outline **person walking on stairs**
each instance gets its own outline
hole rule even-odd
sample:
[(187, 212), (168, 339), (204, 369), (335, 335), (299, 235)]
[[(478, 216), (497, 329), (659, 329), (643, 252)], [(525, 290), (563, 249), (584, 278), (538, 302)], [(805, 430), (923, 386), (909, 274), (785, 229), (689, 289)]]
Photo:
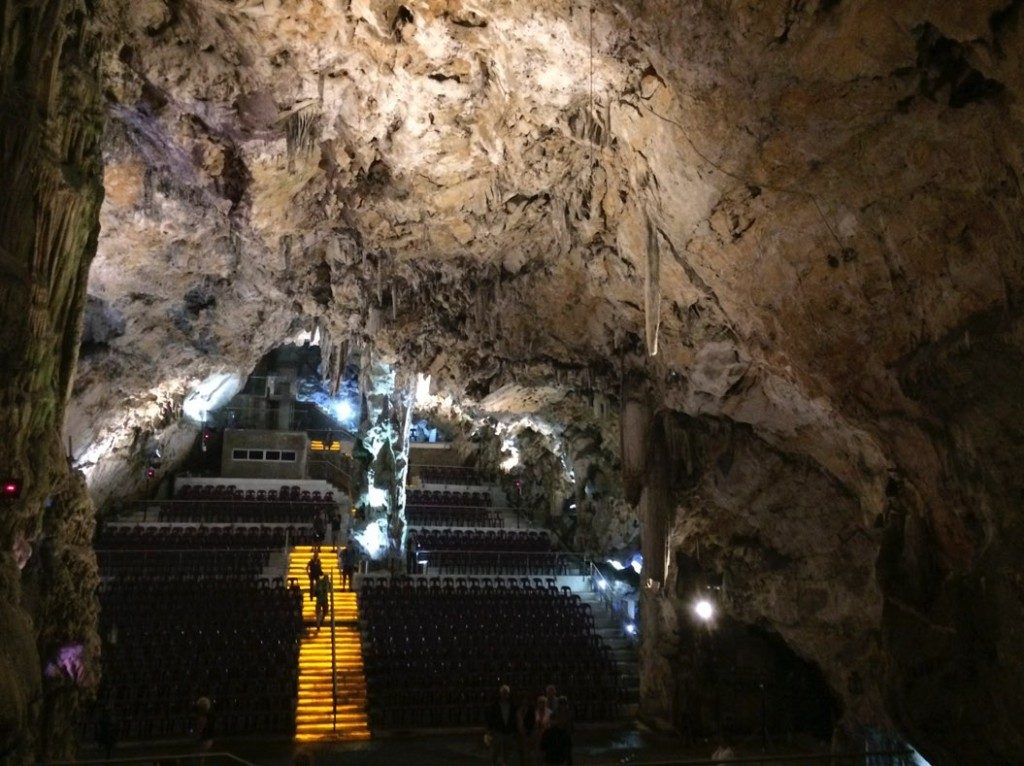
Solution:
[(355, 542), (351, 536), (349, 536), (341, 556), (341, 566), (342, 578), (341, 587), (349, 590), (353, 590), (353, 575), (358, 562), (358, 553)]
[(331, 581), (329, 576), (324, 575), (320, 577), (315, 586), (315, 595), (316, 599), (315, 612), (317, 629), (319, 630), (323, 623), (329, 608), (329, 601), (331, 589)]
[(323, 567), (319, 555), (319, 551), (314, 550), (313, 555), (307, 563), (305, 569), (309, 579), (309, 585), (310, 601), (315, 600), (317, 583), (323, 576)]

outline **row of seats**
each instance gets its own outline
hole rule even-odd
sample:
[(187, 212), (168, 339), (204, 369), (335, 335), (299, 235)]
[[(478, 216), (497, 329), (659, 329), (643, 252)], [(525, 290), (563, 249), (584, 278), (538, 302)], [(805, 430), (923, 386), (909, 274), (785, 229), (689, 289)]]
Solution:
[[(286, 588), (281, 581), (242, 576), (224, 579), (187, 578), (177, 567), (168, 567), (152, 578), (105, 579), (99, 588), (101, 634), (104, 638), (103, 679), (98, 706), (86, 726), (86, 735), (94, 731), (101, 709), (109, 707), (123, 738), (186, 737), (193, 722), (192, 705), (199, 696), (210, 697), (216, 704), (219, 734), (275, 733), (288, 736), (293, 728), (299, 642), (302, 630), (303, 595), (298, 587)], [(101, 560), (101, 574), (109, 573)]]
[(437, 506), (460, 507), (488, 507), (492, 505), (492, 499), (490, 494), (485, 492), (466, 492), (443, 490), (408, 489), (407, 494), (407, 506)]
[(334, 491), (303, 490), (298, 486), (282, 485), (279, 490), (247, 489), (240, 489), (233, 485), (183, 485), (177, 489), (176, 497), (180, 499), (215, 500), (273, 501), (334, 502)]
[(609, 651), (596, 634), (590, 609), (576, 595), (558, 590), (553, 582), (503, 578), (486, 588), (457, 588), (440, 578), (404, 579), (365, 581), (359, 595), (364, 637), (363, 649), (372, 724), (386, 726), (479, 725), (482, 708), (501, 682), (511, 684), (515, 694), (533, 699), (551, 682), (572, 700), (599, 700), (601, 704), (577, 708), (577, 720), (594, 720), (613, 716), (620, 695), (615, 665)]
[(407, 520), (410, 526), (418, 526), (445, 527), (449, 526), (502, 528), (504, 524), (503, 518), (499, 512), (489, 511), (485, 509), (468, 509), (432, 507), (407, 508)]
[(364, 576), (361, 587), (363, 590), (376, 589), (387, 589), (392, 591), (421, 592), (428, 589), (434, 594), (473, 591), (493, 591), (499, 589), (534, 591), (546, 591), (553, 595), (563, 594), (572, 595), (572, 589), (568, 586), (558, 587), (556, 578), (507, 576), (483, 577), (454, 577), (450, 576), (414, 577), (405, 576), (393, 578), (377, 576)]
[(282, 549), (287, 541), (291, 544), (311, 544), (313, 540), (312, 526), (304, 525), (274, 526), (243, 525), (203, 526), (139, 525), (114, 524), (105, 526), (97, 536), (95, 544), (96, 549), (205, 549)]
[(410, 536), (410, 544), (419, 550), (434, 551), (528, 551), (542, 552), (551, 550), (551, 542), (546, 532), (537, 530), (482, 530), (420, 529)]
[(416, 468), (414, 465), (414, 473), (418, 475), (423, 482), (428, 483), (455, 484), (482, 484), (482, 475), (477, 469), (463, 466), (423, 466)]
[(193, 577), (255, 577), (261, 574), (269, 561), (270, 551), (266, 550), (226, 550), (96, 550), (101, 575), (106, 577), (132, 575), (140, 576), (157, 575), (171, 571), (189, 572)]
[(430, 574), (447, 575), (473, 575), (557, 576), (586, 574), (581, 561), (576, 555), (561, 552), (543, 551), (529, 552), (513, 551), (421, 550), (416, 552), (417, 563), (425, 562)]
[(308, 501), (289, 501), (179, 500), (160, 502), (158, 517), (160, 522), (177, 523), (263, 523), (310, 524), (318, 514), (330, 515), (337, 511), (337, 506), (332, 502), (322, 500), (318, 502)]

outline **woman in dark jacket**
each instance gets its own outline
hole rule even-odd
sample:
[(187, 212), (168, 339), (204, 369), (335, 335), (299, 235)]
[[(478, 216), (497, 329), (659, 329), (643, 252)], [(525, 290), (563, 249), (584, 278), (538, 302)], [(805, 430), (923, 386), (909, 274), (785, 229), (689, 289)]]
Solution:
[(553, 714), (548, 728), (541, 737), (541, 749), (544, 759), (544, 763), (550, 766), (564, 766), (571, 763), (571, 757), (572, 747), (567, 706), (560, 706)]

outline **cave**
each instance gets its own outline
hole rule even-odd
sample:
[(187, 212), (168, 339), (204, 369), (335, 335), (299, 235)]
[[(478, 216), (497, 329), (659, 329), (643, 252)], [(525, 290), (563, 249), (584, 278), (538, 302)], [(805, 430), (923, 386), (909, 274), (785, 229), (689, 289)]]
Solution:
[[(330, 628), (333, 652), (373, 659), (372, 619), (393, 620), (383, 603), (411, 610), (394, 631), (437, 617), (430, 598), (485, 599), (484, 586), (515, 600), (550, 585), (611, 679), (591, 700), (571, 699), (580, 723), (614, 722), (649, 734), (677, 758), (778, 749), (856, 754), (890, 750), (935, 766), (1024, 764), (1024, 530), (1018, 510), (1024, 498), (1024, 331), (1017, 296), (1024, 282), (1022, 77), (1019, 0), (937, 2), (580, 0), (349, 0), (0, 0), (0, 763), (22, 764), (90, 757), (100, 716), (136, 635), (123, 617), (116, 535), (144, 534), (152, 594), (172, 581), (196, 598), (176, 534), (230, 546), (266, 533), (274, 546), (252, 571), (279, 568), (282, 592), (251, 579), (252, 599), (297, 597), (294, 651), (316, 656), (302, 557), (329, 534), (325, 576), (362, 589), (330, 591), (343, 626)], [(359, 734), (478, 726), (484, 700), (451, 694), (446, 717), (396, 702), (366, 667), (368, 698), (350, 706)], [(226, 734), (280, 727), (282, 742), (319, 737), (284, 677), (246, 687), (287, 714), (212, 701)], [(181, 687), (173, 710), (154, 710), (148, 722), (122, 720), (122, 740), (180, 739), (199, 689)], [(451, 546), (510, 543), (546, 547), (485, 562)], [(534, 695), (534, 681), (450, 663), (440, 666)]]

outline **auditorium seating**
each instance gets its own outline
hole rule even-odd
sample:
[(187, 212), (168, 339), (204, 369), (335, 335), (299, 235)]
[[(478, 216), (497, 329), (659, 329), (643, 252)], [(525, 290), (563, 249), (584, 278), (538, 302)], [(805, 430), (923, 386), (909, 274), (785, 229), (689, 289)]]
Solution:
[(476, 469), (462, 466), (420, 466), (414, 471), (424, 483), (445, 484), (478, 484), (482, 482), (482, 476)]
[(452, 550), (446, 551), (428, 551), (418, 550), (416, 554), (416, 563), (427, 566), (427, 571), (441, 575), (448, 574), (475, 574), (528, 576), (539, 575), (548, 576), (585, 574), (581, 559), (573, 554), (563, 552), (475, 551)]
[(410, 540), (418, 549), (432, 551), (503, 551), (542, 552), (551, 550), (551, 542), (546, 532), (539, 530), (484, 530), (420, 529), (411, 534)]
[[(103, 681), (100, 705), (110, 703), (124, 739), (186, 737), (193, 722), (192, 706), (197, 698), (204, 695), (214, 701), (220, 735), (247, 733), (289, 734), (293, 727), (299, 639), (302, 631), (302, 595), (298, 588), (286, 588), (281, 581), (247, 577), (200, 579), (167, 573), (181, 570), (168, 568), (162, 576), (106, 580), (100, 588)], [(95, 714), (84, 735), (91, 739)], [(116, 627), (116, 641), (109, 640)]]
[(389, 728), (480, 725), (483, 708), (503, 682), (511, 685), (514, 698), (533, 700), (551, 682), (572, 701), (577, 721), (608, 719), (615, 715), (619, 694), (616, 670), (609, 651), (596, 634), (590, 608), (567, 589), (559, 590), (552, 580), (504, 577), (495, 579), (470, 580), (431, 578), (405, 579), (393, 583), (367, 578), (360, 593), (360, 611), (364, 627), (364, 657), (373, 725)]
[(414, 489), (408, 489), (407, 494), (407, 506), (411, 507), (430, 506), (453, 507), (467, 507), (484, 508), (492, 505), (492, 499), (490, 493), (477, 491), (462, 491)]
[(431, 526), (436, 527), (459, 526), (485, 527), (502, 528), (504, 523), (500, 513), (483, 508), (459, 508), (419, 506), (417, 507), (407, 507), (407, 521), (410, 526)]
[(184, 485), (179, 488), (175, 500), (160, 502), (158, 517), (159, 521), (179, 523), (281, 523), (310, 524), (317, 513), (332, 514), (336, 509), (334, 493), (330, 491), (302, 490), (297, 486), (282, 485), (279, 489), (264, 490), (240, 489), (232, 485)]
[(123, 524), (112, 524), (105, 527), (95, 540), (95, 548), (100, 550), (149, 549), (172, 550), (190, 549), (274, 549), (283, 548), (287, 540), (290, 544), (308, 544), (312, 542), (312, 527), (304, 525), (285, 525), (271, 526), (249, 525), (217, 525), (213, 526), (168, 524), (135, 525)]
[(269, 561), (270, 550), (249, 550), (227, 549), (223, 550), (96, 550), (101, 577), (133, 577), (160, 576), (169, 572), (186, 572), (193, 577), (255, 577), (261, 574)]

